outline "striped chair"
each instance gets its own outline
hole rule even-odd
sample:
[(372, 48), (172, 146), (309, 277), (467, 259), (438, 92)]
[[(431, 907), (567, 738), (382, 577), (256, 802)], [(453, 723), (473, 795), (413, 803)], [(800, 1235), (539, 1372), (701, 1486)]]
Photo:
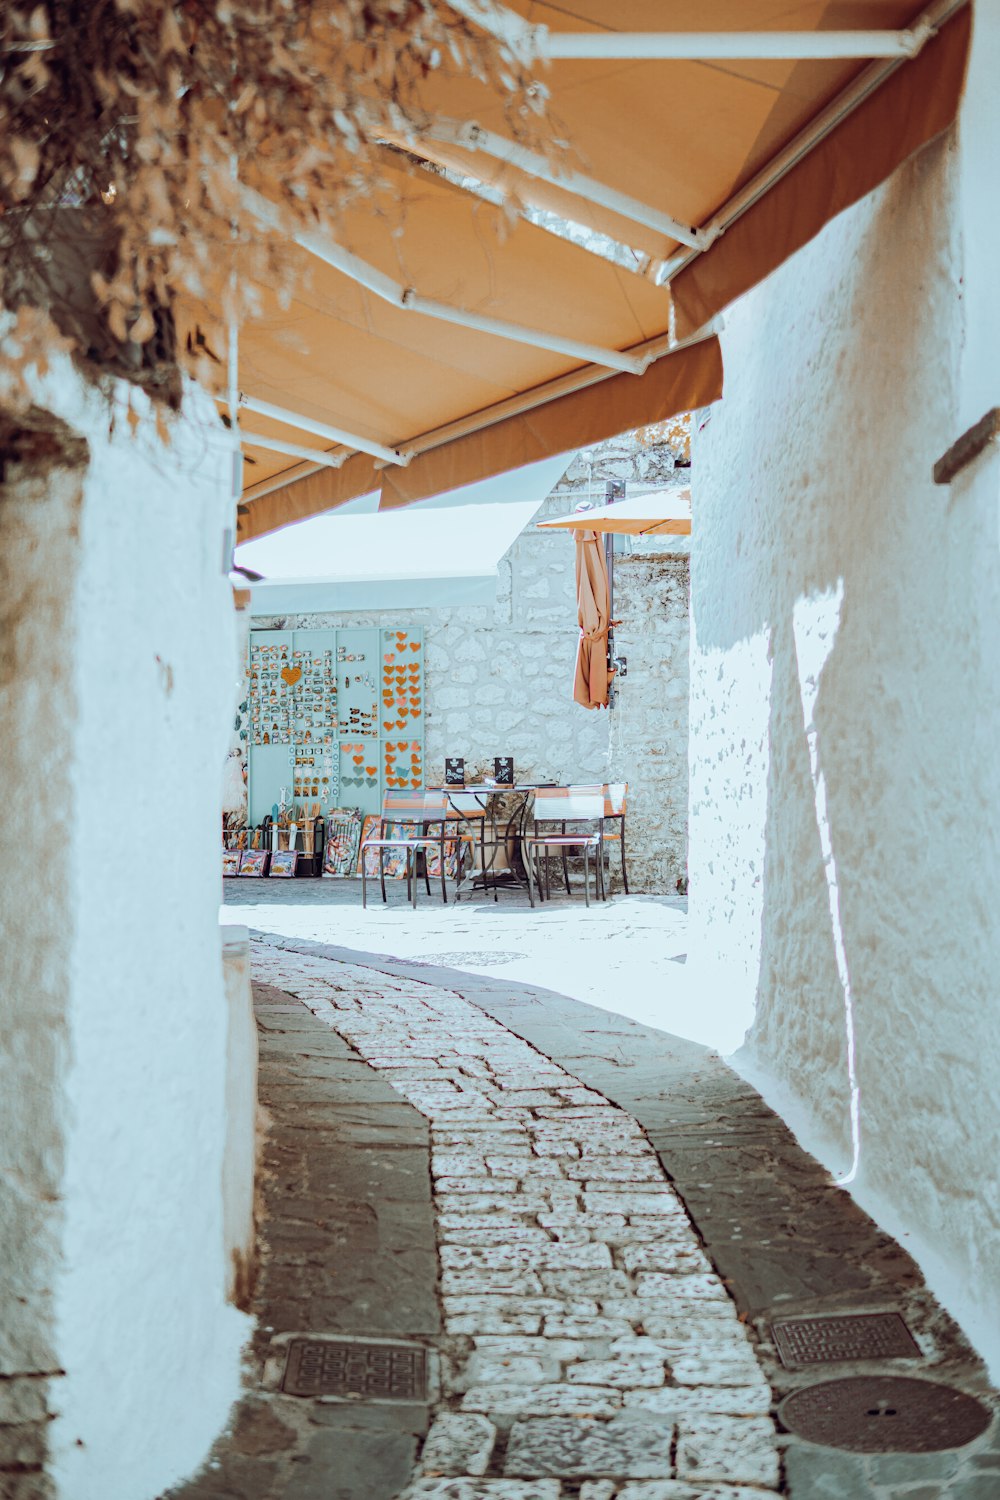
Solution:
[[(465, 852), (471, 855), (478, 848), (484, 894), (492, 883), (494, 902), (498, 901), (496, 876), (490, 870), (487, 860), (486, 830), (488, 806), (488, 800), (482, 793), (466, 792), (456, 788), (448, 788), (446, 794), (449, 806), (448, 817), (450, 821), (468, 825), (465, 829), (459, 828), (449, 835), (449, 841), (454, 839), (459, 845), (458, 884), (462, 881)], [(460, 898), (456, 887), (456, 900)], [(477, 824), (478, 830), (472, 831)]]
[[(385, 870), (384, 861), (386, 849), (402, 850), (405, 863), (408, 900), (416, 907), (417, 854), (424, 854), (424, 878), (428, 895), (430, 891), (426, 854), (429, 848), (439, 848), (442, 900), (447, 903), (445, 863), (445, 840), (448, 815), (447, 796), (442, 792), (417, 792), (386, 791), (383, 798), (378, 837), (366, 839), (361, 847), (362, 893), (363, 907), (367, 906), (367, 861), (364, 854), (370, 849), (377, 849), (379, 854), (379, 871), (382, 899), (386, 903)], [(388, 827), (403, 828), (403, 832), (386, 833)]]
[[(604, 845), (619, 843), (622, 880), (625, 894), (629, 893), (626, 865), (625, 842), (625, 824), (628, 783), (604, 784), (604, 822), (603, 841)], [(603, 869), (603, 848), (602, 850), (602, 871)]]
[[(596, 893), (603, 899), (603, 830), (605, 802), (602, 785), (555, 788), (538, 788), (534, 793), (533, 832), (522, 839), (530, 902), (534, 906), (532, 873), (538, 886), (539, 900), (546, 898), (542, 885), (539, 852), (558, 851), (563, 857), (567, 891), (569, 887), (566, 857), (569, 852), (582, 852), (584, 861), (584, 884), (585, 902), (589, 907), (590, 856), (594, 855)], [(539, 832), (539, 824), (559, 824), (559, 832)], [(569, 823), (587, 825), (574, 831), (566, 830)]]

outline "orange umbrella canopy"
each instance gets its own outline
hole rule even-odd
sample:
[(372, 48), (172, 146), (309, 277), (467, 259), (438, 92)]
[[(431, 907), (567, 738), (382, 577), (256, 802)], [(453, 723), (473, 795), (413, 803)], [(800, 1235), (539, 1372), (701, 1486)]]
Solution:
[(934, 0), (924, 11), (912, 0), (669, 0), (509, 0), (506, 5), (455, 0), (455, 8), (491, 27), (497, 17), (547, 28), (534, 68), (549, 97), (548, 118), (559, 148), (548, 154), (519, 147), (500, 95), (468, 74), (429, 75), (420, 99), (427, 124), (414, 139), (389, 141), (384, 191), (345, 214), (335, 241), (304, 235), (296, 243), (297, 283), (287, 304), (262, 287), (259, 314), (241, 329), (239, 382), (249, 409), (241, 414), (246, 461), (239, 527), (244, 540), (379, 488), (385, 505), (400, 505), (711, 403), (722, 394), (721, 358), (710, 320), (953, 121), (961, 98), (971, 10), (967, 0)]
[(581, 531), (576, 534), (576, 570), (578, 618), (580, 629), (574, 677), (574, 700), (586, 708), (607, 707), (609, 682), (607, 651), (610, 616), (610, 592), (607, 566), (602, 538), (594, 531)]

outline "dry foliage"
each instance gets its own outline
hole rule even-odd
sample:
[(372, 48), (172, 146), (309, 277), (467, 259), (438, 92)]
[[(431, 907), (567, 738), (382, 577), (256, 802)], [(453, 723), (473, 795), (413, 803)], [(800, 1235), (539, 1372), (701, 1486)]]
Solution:
[(45, 359), (62, 337), (91, 371), (125, 375), (169, 402), (177, 400), (180, 368), (202, 379), (225, 353), (212, 326), (186, 316), (193, 304), (213, 306), (223, 321), (244, 313), (255, 277), (279, 288), (289, 275), (285, 238), (247, 222), (240, 196), (248, 181), (281, 210), (283, 227), (335, 229), (339, 211), (378, 184), (382, 132), (420, 136), (422, 87), (430, 76), (458, 72), (477, 77), (505, 99), (510, 134), (538, 147), (546, 92), (498, 42), (461, 19), (439, 0), (43, 0), (34, 6), (0, 5), (0, 400), (16, 400), (27, 367)]

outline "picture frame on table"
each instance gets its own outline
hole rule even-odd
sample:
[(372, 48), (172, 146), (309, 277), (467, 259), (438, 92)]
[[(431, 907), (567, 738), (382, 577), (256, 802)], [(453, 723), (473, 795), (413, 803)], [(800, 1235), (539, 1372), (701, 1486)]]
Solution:
[(270, 856), (270, 850), (243, 850), (241, 857), (238, 873), (240, 877), (262, 877), (268, 875), (268, 863)]

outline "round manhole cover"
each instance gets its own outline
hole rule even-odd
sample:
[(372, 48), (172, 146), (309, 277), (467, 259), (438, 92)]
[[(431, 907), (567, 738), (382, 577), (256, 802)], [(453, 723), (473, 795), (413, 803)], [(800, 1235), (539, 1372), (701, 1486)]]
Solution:
[(814, 1443), (862, 1453), (901, 1452), (921, 1453), (961, 1447), (978, 1437), (991, 1422), (991, 1412), (973, 1397), (947, 1386), (923, 1380), (899, 1377), (853, 1377), (816, 1384), (791, 1394), (781, 1404), (777, 1412), (787, 1430)]

